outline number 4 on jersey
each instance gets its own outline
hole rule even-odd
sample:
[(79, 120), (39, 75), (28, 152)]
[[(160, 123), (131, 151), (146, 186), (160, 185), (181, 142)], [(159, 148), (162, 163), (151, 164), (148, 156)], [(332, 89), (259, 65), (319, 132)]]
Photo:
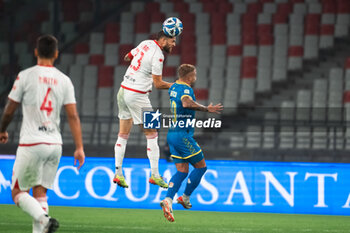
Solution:
[(53, 111), (52, 102), (51, 100), (48, 100), (48, 96), (51, 90), (51, 88), (48, 88), (47, 92), (41, 105), (40, 110), (43, 111), (47, 111), (47, 116), (50, 116), (51, 112)]

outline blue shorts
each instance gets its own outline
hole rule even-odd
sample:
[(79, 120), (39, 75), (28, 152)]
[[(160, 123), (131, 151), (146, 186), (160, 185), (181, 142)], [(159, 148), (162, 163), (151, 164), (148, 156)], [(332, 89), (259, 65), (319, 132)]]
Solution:
[(197, 163), (202, 160), (204, 156), (201, 149), (198, 144), (194, 139), (191, 134), (184, 132), (169, 132), (167, 136), (167, 142), (168, 142), (172, 158), (175, 163), (186, 163), (184, 162), (190, 163), (193, 165)]

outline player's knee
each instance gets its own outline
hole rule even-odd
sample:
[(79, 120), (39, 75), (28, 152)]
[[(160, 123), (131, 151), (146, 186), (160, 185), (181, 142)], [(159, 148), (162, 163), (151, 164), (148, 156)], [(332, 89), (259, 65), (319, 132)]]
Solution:
[(19, 201), (20, 197), (26, 192), (22, 192), (19, 190), (13, 190), (12, 193), (12, 198), (15, 204), (18, 206)]
[(197, 171), (201, 174), (199, 175), (205, 175), (203, 174), (207, 171), (207, 167), (204, 167), (200, 168), (195, 168), (199, 170)]
[(122, 138), (126, 140), (128, 140), (129, 136), (129, 134), (120, 133), (119, 132), (118, 137)]
[(188, 172), (182, 172), (178, 171), (180, 177), (183, 181), (188, 175)]
[(148, 132), (150, 133), (146, 133), (146, 138), (149, 139), (154, 139), (158, 137), (158, 132)]

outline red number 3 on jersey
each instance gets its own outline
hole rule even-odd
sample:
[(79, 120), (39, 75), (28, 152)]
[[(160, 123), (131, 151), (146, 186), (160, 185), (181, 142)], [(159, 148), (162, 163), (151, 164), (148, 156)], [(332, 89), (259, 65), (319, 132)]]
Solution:
[[(137, 61), (137, 66), (131, 65), (130, 65), (133, 70), (136, 71), (140, 68), (141, 64), (141, 60), (142, 60), (145, 54), (141, 51), (140, 54), (140, 56), (138, 60)], [(135, 57), (138, 56), (139, 52), (137, 52), (137, 55), (136, 53)]]
[(40, 108), (41, 111), (47, 111), (47, 116), (50, 116), (51, 112), (53, 111), (52, 102), (51, 100), (48, 100), (48, 96), (51, 90), (51, 88), (48, 88), (47, 92), (43, 101)]

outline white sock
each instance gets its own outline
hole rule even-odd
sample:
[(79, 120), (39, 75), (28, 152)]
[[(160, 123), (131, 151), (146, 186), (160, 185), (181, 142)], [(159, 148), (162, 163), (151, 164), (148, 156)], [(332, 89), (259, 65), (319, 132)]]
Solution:
[(33, 220), (33, 226), (32, 233), (42, 233), (45, 227), (48, 223), (49, 221), (49, 217), (46, 215), (42, 215), (38, 221)]
[(16, 195), (18, 196), (14, 198), (17, 199), (16, 204), (25, 212), (31, 216), (34, 220), (38, 221), (42, 220), (41, 217), (46, 215), (46, 213), (41, 206), (37, 200), (26, 192), (22, 192)]
[(151, 170), (152, 175), (158, 178), (160, 177), (158, 167), (159, 159), (160, 155), (158, 143), (158, 136), (151, 138), (147, 138), (147, 155), (148, 157), (150, 162)]
[(36, 198), (36, 199), (39, 203), (44, 211), (48, 214), (49, 214), (49, 207), (47, 201), (47, 197), (38, 197), (40, 198)]
[(123, 161), (125, 153), (127, 141), (127, 138), (118, 136), (118, 138), (117, 140), (114, 148), (115, 152), (115, 166), (116, 170), (115, 171), (117, 175), (121, 176), (123, 175), (122, 168)]
[[(48, 214), (49, 213), (49, 209), (47, 201), (47, 197), (38, 197), (40, 198), (36, 198), (36, 199), (39, 203), (44, 211)], [(33, 225), (32, 223), (33, 229), (33, 233), (41, 233), (43, 229), (43, 225), (39, 223), (41, 222), (39, 221), (37, 221), (33, 219)]]
[(43, 228), (39, 221), (37, 221), (33, 220), (32, 227), (32, 233), (42, 233), (43, 230), (41, 229)]
[(184, 201), (186, 202), (189, 201), (190, 197), (191, 196), (188, 196), (185, 194), (182, 195)]
[(170, 204), (168, 205), (172, 206), (173, 201), (170, 197), (166, 197), (165, 200)]

